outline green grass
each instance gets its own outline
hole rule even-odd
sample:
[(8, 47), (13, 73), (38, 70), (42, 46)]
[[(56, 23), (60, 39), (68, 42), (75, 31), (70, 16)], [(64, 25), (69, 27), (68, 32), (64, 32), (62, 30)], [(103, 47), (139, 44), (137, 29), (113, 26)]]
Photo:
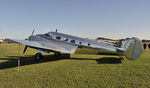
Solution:
[[(79, 49), (77, 50), (77, 54), (71, 55), (71, 59), (67, 58), (66, 59), (62, 56), (58, 58), (54, 57), (51, 53), (50, 55), (46, 54), (45, 55), (44, 60), (40, 61), (35, 61), (33, 57), (33, 55), (38, 51), (28, 48), (26, 54), (22, 54), (22, 52), (24, 47), (22, 44), (20, 47), (20, 55), (21, 65), (18, 69), (17, 65), (18, 53), (19, 55), (18, 48), (18, 44), (1, 44), (0, 47), (0, 88), (106, 88), (114, 88), (119, 87), (126, 88), (141, 88), (150, 87), (150, 52), (144, 52), (144, 54), (137, 60), (132, 61), (130, 60), (125, 59), (122, 63), (112, 63), (107, 60), (111, 59), (110, 60), (119, 58), (119, 56), (113, 55), (96, 55), (97, 51), (99, 50), (82, 49), (84, 50)], [(81, 53), (83, 54), (78, 54)]]

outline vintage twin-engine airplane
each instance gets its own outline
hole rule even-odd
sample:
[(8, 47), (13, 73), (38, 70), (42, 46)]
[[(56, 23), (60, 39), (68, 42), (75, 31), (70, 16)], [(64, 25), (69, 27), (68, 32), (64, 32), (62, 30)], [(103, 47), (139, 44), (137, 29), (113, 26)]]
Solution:
[(33, 35), (33, 30), (31, 37), (30, 35), (27, 39), (23, 40), (9, 39), (9, 40), (22, 44), (26, 45), (25, 49), (24, 49), (23, 53), (25, 53), (28, 47), (33, 48), (38, 50), (38, 52), (35, 56), (35, 59), (38, 60), (42, 59), (42, 53), (45, 52), (45, 53), (54, 52), (55, 54), (55, 56), (60, 56), (62, 52), (63, 53), (74, 54), (77, 48), (87, 48), (96, 49), (103, 50), (101, 49), (112, 51), (114, 51), (121, 56), (125, 56), (127, 59), (131, 60), (135, 60), (139, 58), (143, 52), (142, 46), (142, 42), (137, 38), (133, 37), (132, 38), (128, 38), (122, 41), (121, 43), (121, 47), (116, 47), (111, 45), (105, 44), (107, 43), (98, 42), (94, 40), (91, 40), (84, 38), (74, 36), (62, 33), (54, 32), (49, 32), (45, 34), (41, 34)]

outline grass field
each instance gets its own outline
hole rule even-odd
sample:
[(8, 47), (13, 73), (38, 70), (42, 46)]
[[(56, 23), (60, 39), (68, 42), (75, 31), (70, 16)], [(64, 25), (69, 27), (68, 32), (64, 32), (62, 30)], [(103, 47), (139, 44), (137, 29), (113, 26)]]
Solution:
[[(20, 56), (21, 66), (17, 68), (17, 61), (19, 52), (18, 49), (18, 44), (1, 44), (0, 47), (0, 88), (117, 88), (150, 88), (150, 52), (144, 52), (144, 54), (137, 60), (132, 61), (130, 60), (125, 59), (122, 63), (118, 63), (114, 62), (120, 57), (112, 53), (106, 53), (100, 52), (101, 55), (97, 55), (95, 54), (99, 51), (95, 51), (87, 49), (82, 49), (84, 50), (78, 49), (76, 54), (70, 56), (72, 57), (68, 58), (64, 58), (65, 54), (58, 58), (54, 57), (53, 54), (47, 55), (49, 54), (45, 54), (44, 60), (40, 61), (35, 61), (33, 57), (33, 56), (36, 52), (36, 50), (28, 49), (26, 53), (27, 54), (22, 54), (22, 52), (24, 47), (22, 44), (20, 47)], [(78, 53), (83, 53), (81, 54)]]

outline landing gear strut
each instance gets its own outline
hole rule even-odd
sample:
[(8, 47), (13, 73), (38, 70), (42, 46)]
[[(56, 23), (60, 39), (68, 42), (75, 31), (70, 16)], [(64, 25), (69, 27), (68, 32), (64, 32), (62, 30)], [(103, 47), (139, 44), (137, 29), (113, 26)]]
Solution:
[(37, 53), (35, 56), (35, 60), (39, 61), (39, 60), (43, 59), (43, 55), (41, 53)]

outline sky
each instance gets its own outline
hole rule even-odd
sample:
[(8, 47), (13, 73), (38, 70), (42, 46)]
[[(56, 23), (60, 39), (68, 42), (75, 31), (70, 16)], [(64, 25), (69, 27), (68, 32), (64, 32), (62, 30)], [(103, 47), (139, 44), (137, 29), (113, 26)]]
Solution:
[(31, 34), (34, 28), (35, 30), (35, 34), (40, 34), (52, 31), (55, 31), (56, 28), (60, 32), (70, 34), (81, 37), (88, 38), (104, 37), (113, 39), (117, 39), (131, 37), (137, 37), (141, 39), (150, 39), (150, 0), (0, 0), (0, 34), (3, 38), (24, 39), (31, 35)]

